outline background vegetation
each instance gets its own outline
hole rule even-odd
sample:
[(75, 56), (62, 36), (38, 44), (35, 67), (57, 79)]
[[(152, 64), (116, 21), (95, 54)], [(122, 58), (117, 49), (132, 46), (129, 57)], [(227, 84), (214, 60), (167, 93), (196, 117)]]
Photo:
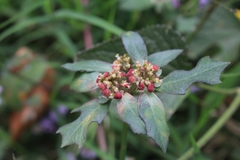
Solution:
[[(129, 131), (127, 155), (129, 159), (143, 160), (148, 159), (167, 159), (172, 160), (185, 157), (185, 152), (192, 146), (193, 159), (229, 159), (236, 160), (240, 159), (240, 125), (237, 107), (239, 106), (239, 75), (240, 65), (239, 61), (240, 49), (240, 2), (236, 0), (222, 1), (194, 0), (190, 1), (164, 0), (94, 0), (90, 1), (86, 0), (24, 0), (20, 1), (6, 0), (0, 0), (0, 64), (1, 68), (0, 91), (0, 159), (7, 160), (13, 159), (22, 160), (26, 159), (47, 160), (58, 159), (62, 160), (91, 159), (117, 159), (119, 152), (120, 140), (122, 123), (117, 117), (107, 116), (102, 125), (91, 124), (88, 130), (87, 139), (83, 148), (78, 149), (76, 145), (61, 148), (61, 135), (55, 134), (57, 129), (61, 126), (76, 119), (80, 114), (76, 113), (70, 114), (70, 111), (96, 96), (95, 92), (84, 94), (78, 93), (70, 89), (69, 85), (73, 78), (74, 74), (60, 67), (63, 63), (74, 61), (77, 52), (89, 48), (103, 41), (107, 41), (119, 35), (124, 31), (131, 30), (139, 30), (145, 27), (159, 24), (178, 31), (181, 37), (186, 39), (186, 49), (182, 56), (173, 61), (171, 67), (166, 68), (165, 72), (170, 72), (175, 69), (191, 69), (202, 56), (209, 55), (212, 59), (231, 62), (221, 77), (223, 83), (212, 87), (204, 84), (193, 85), (185, 96), (170, 96), (165, 99), (166, 103), (178, 109), (168, 122), (170, 129), (170, 140), (166, 154), (144, 135), (136, 135)], [(229, 106), (235, 106), (234, 110), (228, 111)], [(201, 138), (207, 135), (213, 135), (206, 138)]]

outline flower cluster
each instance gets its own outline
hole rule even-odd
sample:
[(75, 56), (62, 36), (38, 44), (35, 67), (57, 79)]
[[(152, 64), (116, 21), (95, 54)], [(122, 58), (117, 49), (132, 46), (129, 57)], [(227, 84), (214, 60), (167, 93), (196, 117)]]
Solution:
[(126, 54), (120, 57), (117, 53), (116, 57), (117, 59), (113, 62), (112, 69), (114, 69), (110, 72), (106, 72), (102, 74), (99, 75), (96, 81), (98, 86), (101, 90), (103, 95), (108, 98), (110, 98), (121, 99), (123, 94), (126, 92), (131, 93), (138, 91), (144, 90), (146, 88), (149, 92), (153, 92), (155, 87), (155, 84), (159, 84), (163, 81), (158, 78), (159, 76), (160, 70), (158, 66), (157, 65), (153, 65), (145, 60), (143, 64), (141, 64), (138, 60), (134, 65), (131, 61), (130, 57)]

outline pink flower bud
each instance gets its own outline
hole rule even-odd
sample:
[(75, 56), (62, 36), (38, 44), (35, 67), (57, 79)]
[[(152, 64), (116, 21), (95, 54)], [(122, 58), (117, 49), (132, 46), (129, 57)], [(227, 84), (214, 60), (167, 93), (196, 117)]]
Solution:
[(117, 92), (116, 94), (115, 92), (114, 98), (117, 99), (121, 99), (122, 97), (122, 93), (121, 92)]
[(102, 94), (107, 97), (109, 97), (111, 93), (112, 92), (108, 89), (106, 89), (102, 91)]
[(128, 75), (126, 73), (122, 72), (121, 73), (121, 77), (126, 77)]
[(139, 90), (143, 90), (145, 87), (146, 86), (142, 83), (139, 83), (138, 88)]
[(104, 78), (106, 78), (110, 75), (108, 74), (110, 73), (106, 72), (103, 74)]
[(128, 80), (130, 83), (134, 83), (136, 79), (135, 78), (134, 76), (130, 76), (129, 75)]
[(150, 84), (150, 86), (149, 84), (147, 88), (149, 92), (153, 92), (155, 87), (154, 84)]
[(98, 87), (102, 90), (105, 90), (106, 88), (106, 86), (102, 83), (98, 83)]
[(156, 72), (160, 69), (159, 68), (157, 65), (153, 65), (152, 68), (154, 72)]
[(130, 68), (127, 73), (127, 76), (131, 76), (133, 72), (133, 68)]

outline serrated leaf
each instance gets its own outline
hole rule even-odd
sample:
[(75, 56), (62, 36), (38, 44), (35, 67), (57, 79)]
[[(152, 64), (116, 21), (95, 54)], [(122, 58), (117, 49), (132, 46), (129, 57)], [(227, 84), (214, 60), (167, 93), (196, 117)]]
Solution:
[(139, 113), (141, 117), (145, 123), (147, 131), (147, 135), (153, 139), (161, 148), (164, 152), (166, 152), (169, 136), (169, 131), (166, 120), (165, 116), (165, 112), (164, 107), (161, 101), (154, 93), (148, 93), (141, 93), (138, 101), (139, 109)]
[(101, 123), (106, 114), (108, 110), (108, 106), (106, 105), (102, 105), (97, 102), (97, 100), (93, 100), (84, 104), (80, 107), (72, 111), (75, 112), (81, 111), (81, 114), (79, 118), (72, 122), (58, 129), (57, 133), (61, 133), (61, 134), (63, 138), (61, 147), (62, 147), (75, 143), (80, 147), (82, 147), (82, 146), (85, 141), (86, 137), (86, 133), (88, 125), (92, 122), (96, 122), (99, 124)]
[[(139, 33), (147, 47), (148, 54), (161, 51), (173, 49), (184, 49), (185, 47), (185, 41), (181, 36), (181, 35), (177, 33), (173, 30), (164, 26), (158, 25), (154, 25), (156, 26), (152, 26), (144, 28), (136, 32), (138, 32)], [(120, 38), (115, 38), (110, 41), (99, 44), (98, 43), (95, 47), (91, 49), (78, 52), (77, 57), (75, 57), (79, 60), (84, 59), (97, 59), (105, 61), (112, 63), (116, 58), (115, 57), (116, 53), (120, 54), (121, 55), (126, 53), (126, 51), (124, 47)]]
[(86, 92), (94, 90), (98, 88), (97, 83), (96, 85), (96, 80), (98, 76), (101, 73), (97, 72), (93, 72), (91, 73), (84, 73), (82, 74), (73, 81), (71, 85), (71, 89), (72, 89), (79, 92)]
[(124, 46), (125, 49), (131, 58), (134, 62), (138, 61), (142, 64), (143, 64), (143, 60), (147, 60), (147, 55), (148, 55), (146, 47), (143, 40), (140, 35), (136, 32), (129, 31), (124, 33), (123, 33), (121, 37), (122, 37), (122, 42)]
[(144, 123), (141, 119), (138, 112), (138, 105), (137, 101), (133, 96), (126, 92), (123, 96), (121, 100), (117, 102), (117, 108), (118, 114), (122, 120), (128, 124), (130, 124), (129, 125), (134, 133), (141, 134), (146, 134), (145, 124)]
[(108, 72), (112, 70), (112, 64), (102, 61), (98, 60), (84, 60), (86, 61), (82, 61), (73, 63), (67, 63), (61, 66), (64, 68), (71, 71), (82, 71), (95, 72), (93, 71), (102, 72)]
[(183, 50), (179, 49), (176, 49), (172, 50), (168, 50), (164, 51), (151, 54), (148, 58), (148, 60), (150, 63), (158, 65), (160, 67), (167, 65), (167, 64), (178, 56)]
[(209, 57), (205, 57), (200, 60), (199, 61), (195, 68), (189, 71), (185, 71), (183, 70), (179, 71), (175, 71), (171, 73), (164, 78), (163, 77), (163, 82), (161, 86), (160, 87), (155, 89), (155, 90), (172, 94), (185, 94), (186, 89), (193, 83), (196, 82), (204, 82), (212, 85), (216, 84), (221, 83), (220, 79), (220, 75), (223, 70), (229, 63), (230, 62), (220, 62), (211, 60)]

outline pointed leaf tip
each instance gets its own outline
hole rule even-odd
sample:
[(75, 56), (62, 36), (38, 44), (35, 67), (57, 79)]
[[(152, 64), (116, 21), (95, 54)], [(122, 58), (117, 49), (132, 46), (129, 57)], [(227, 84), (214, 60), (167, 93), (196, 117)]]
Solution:
[(146, 46), (141, 36), (136, 32), (129, 31), (122, 34), (122, 42), (124, 46), (125, 49), (131, 58), (134, 62), (138, 61), (143, 64), (143, 60), (147, 60), (147, 54), (148, 54)]
[(221, 83), (220, 79), (220, 75), (223, 70), (229, 63), (230, 62), (220, 62), (211, 60), (208, 56), (199, 60), (199, 61), (196, 66), (196, 67), (189, 71), (182, 70), (178, 71), (174, 71), (168, 75), (164, 78), (163, 77), (163, 82), (160, 87), (155, 89), (158, 91), (164, 92), (172, 94), (185, 94), (186, 90), (192, 83), (197, 82), (202, 82), (207, 83), (212, 85)]
[(158, 65), (160, 67), (167, 65), (168, 63), (175, 59), (178, 55), (182, 53), (183, 50), (181, 49), (172, 49), (174, 50), (169, 50), (158, 52), (151, 54), (148, 58), (148, 60), (150, 63)]
[(165, 115), (165, 111), (162, 103), (160, 99), (153, 93), (142, 93), (139, 98), (138, 102), (139, 108), (139, 112), (140, 116), (143, 120), (145, 122), (147, 133), (147, 135), (151, 138), (160, 146), (164, 153), (165, 151), (166, 153), (167, 147), (169, 136), (169, 130), (167, 124)]
[(102, 105), (97, 102), (97, 100), (93, 100), (84, 104), (80, 107), (74, 110), (74, 112), (79, 111), (81, 111), (81, 115), (74, 121), (70, 123), (65, 125), (58, 129), (57, 133), (60, 133), (62, 136), (62, 143), (61, 147), (63, 147), (74, 143), (81, 147), (85, 141), (86, 137), (86, 133), (88, 125), (92, 122), (96, 122), (99, 124), (101, 123), (106, 114), (108, 110), (108, 106), (106, 105)]

